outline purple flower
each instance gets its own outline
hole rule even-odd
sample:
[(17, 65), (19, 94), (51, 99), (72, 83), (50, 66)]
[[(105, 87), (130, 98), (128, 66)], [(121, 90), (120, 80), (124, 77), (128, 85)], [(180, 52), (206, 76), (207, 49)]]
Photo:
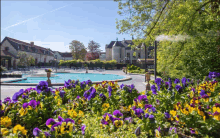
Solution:
[(56, 123), (54, 119), (53, 118), (49, 118), (46, 122), (47, 127), (48, 125), (52, 125)]
[(112, 90), (111, 86), (108, 86), (109, 97), (111, 97)]
[(86, 135), (85, 134), (86, 125), (82, 125), (81, 129), (82, 131), (82, 135)]
[(209, 72), (208, 78), (209, 77), (211, 79), (213, 79), (217, 77), (220, 77), (220, 73), (214, 72)]
[(86, 86), (87, 85), (91, 86), (92, 85), (92, 81), (91, 80), (87, 80), (86, 82)]
[(134, 89), (135, 88), (134, 84), (131, 84), (130, 87), (132, 89)]
[(165, 118), (167, 119), (171, 118), (170, 114), (167, 112), (165, 112)]
[(75, 97), (78, 99), (80, 99), (80, 96)]
[(22, 90), (21, 88), (18, 93), (17, 91), (13, 96), (12, 99), (14, 102), (17, 102), (20, 95), (21, 96), (24, 92), (23, 88)]
[(156, 112), (156, 109), (157, 108), (153, 107), (150, 109), (154, 112)]
[(134, 110), (136, 115), (139, 117), (141, 117), (142, 114), (144, 114), (144, 111), (140, 108), (138, 108)]
[(199, 92), (200, 96), (202, 96), (206, 95), (206, 92), (203, 90), (201, 90), (200, 94)]
[(180, 80), (176, 78), (174, 82), (176, 84), (180, 83)]
[(215, 103), (216, 108), (217, 107), (220, 107), (220, 104), (219, 103)]
[(85, 81), (81, 82), (80, 85), (81, 89), (84, 89), (86, 86), (85, 82), (86, 83)]
[(155, 84), (154, 86), (153, 84), (151, 87), (152, 94), (156, 94), (157, 96), (156, 88)]
[(80, 80), (76, 80), (74, 84), (77, 85), (78, 85), (79, 81)]
[(186, 87), (187, 84), (186, 83), (187, 80), (184, 76), (182, 79), (182, 83), (183, 87)]
[(39, 136), (40, 134), (40, 132), (43, 132), (38, 128), (37, 127), (33, 129), (33, 135), (35, 136)]
[(49, 132), (44, 132), (44, 133), (46, 137), (50, 137), (51, 136)]
[(101, 97), (104, 102), (107, 98), (102, 92), (99, 96)]
[(61, 98), (64, 98), (65, 94), (65, 91), (60, 91), (59, 95), (60, 95)]
[(148, 107), (150, 109), (154, 106), (147, 104), (145, 106), (145, 111)]
[(113, 113), (114, 116), (119, 117), (123, 116), (123, 115), (119, 110), (115, 110)]
[(161, 85), (161, 83), (162, 79), (160, 78), (156, 78), (155, 82), (157, 85)]
[(28, 97), (28, 95), (22, 95), (22, 96), (23, 99), (27, 99)]
[(83, 96), (87, 99), (90, 100), (96, 96), (96, 89), (94, 87), (90, 87), (90, 89), (86, 91), (85, 91)]
[(159, 105), (160, 105), (160, 102), (157, 98), (156, 100), (156, 104)]
[(156, 85), (157, 83), (158, 90), (159, 92), (160, 88), (161, 82), (163, 82), (161, 78), (157, 78), (155, 81)]
[(58, 116), (58, 120), (59, 122), (63, 122), (65, 120), (60, 116)]
[(176, 134), (177, 133), (176, 128), (177, 127), (170, 127), (169, 132), (171, 134), (175, 133)]
[(35, 110), (35, 108), (37, 105), (37, 104), (36, 100), (32, 100), (29, 102), (29, 106), (33, 107)]
[(101, 122), (103, 125), (108, 125), (109, 123), (104, 119), (102, 119)]
[[(67, 123), (70, 122), (73, 124), (75, 124), (75, 121), (69, 118), (64, 119), (66, 120), (62, 120)], [(61, 121), (60, 120), (60, 122), (61, 122)]]
[(36, 86), (36, 90), (39, 94), (41, 91), (48, 90), (48, 85), (47, 81), (40, 81), (38, 85)]
[(51, 131), (55, 131), (55, 127), (61, 126), (62, 124), (62, 122), (57, 122), (59, 123), (55, 123), (53, 126), (52, 124)]
[(139, 95), (138, 98), (139, 101), (144, 101), (146, 104), (148, 101), (147, 96), (145, 95)]
[(191, 134), (195, 134), (196, 133), (194, 129), (190, 128), (191, 132), (190, 130)]
[(149, 117), (149, 114), (146, 113), (144, 117), (147, 118)]
[(57, 110), (55, 110), (52, 114), (52, 115), (56, 115), (57, 114)]
[(120, 89), (123, 89), (124, 85), (125, 84), (121, 84), (120, 87)]
[(65, 80), (64, 87), (65, 87), (69, 89), (71, 88), (71, 80), (70, 79), (66, 82)]
[(4, 116), (4, 111), (2, 110), (0, 110), (0, 117)]
[(150, 115), (149, 118), (152, 122), (153, 121), (155, 120), (154, 115)]
[(124, 119), (126, 123), (127, 120), (128, 123), (132, 123), (132, 117), (128, 117)]
[(25, 109), (27, 107), (28, 107), (29, 104), (27, 103), (23, 103), (22, 107)]
[(176, 85), (175, 88), (180, 94), (182, 91), (182, 87), (180, 85)]
[(3, 103), (5, 103), (6, 105), (7, 102), (11, 103), (11, 101), (10, 97), (7, 97), (5, 98)]

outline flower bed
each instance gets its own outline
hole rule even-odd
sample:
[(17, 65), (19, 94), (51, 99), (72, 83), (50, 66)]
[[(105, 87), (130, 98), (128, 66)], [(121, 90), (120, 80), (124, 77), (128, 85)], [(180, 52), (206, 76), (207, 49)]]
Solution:
[(143, 92), (140, 93), (136, 90), (134, 85), (118, 85), (117, 82), (108, 82), (104, 81), (100, 84), (93, 84), (90, 80), (81, 82), (72, 80), (65, 82), (64, 86), (54, 91), (48, 87), (47, 82), (43, 81), (38, 84), (35, 88), (22, 89), (14, 94), (12, 98), (7, 97), (1, 104), (1, 133), (3, 136), (16, 137), (35, 137), (82, 137), (83, 135), (88, 138), (93, 137), (179, 137), (188, 137), (192, 136), (197, 137), (207, 136), (214, 137), (220, 137), (219, 128), (220, 130), (220, 86), (216, 78), (220, 76), (219, 74), (211, 72), (209, 78), (202, 82), (197, 82), (184, 78), (181, 81), (177, 79), (173, 82), (169, 79), (167, 83), (158, 77), (155, 81), (156, 85), (152, 85), (151, 90), (146, 94)]

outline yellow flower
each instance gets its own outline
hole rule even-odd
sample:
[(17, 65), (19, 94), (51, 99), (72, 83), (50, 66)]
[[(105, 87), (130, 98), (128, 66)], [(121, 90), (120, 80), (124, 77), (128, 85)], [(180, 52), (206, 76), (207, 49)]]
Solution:
[(17, 125), (13, 128), (13, 133), (17, 134), (19, 130), (21, 132), (22, 132), (23, 135), (26, 135), (27, 134), (27, 130), (25, 130), (25, 127), (23, 127), (19, 124)]
[(6, 104), (2, 103), (1, 110), (4, 110), (5, 106), (5, 105)]
[(73, 118), (77, 117), (77, 112), (75, 110), (71, 109), (72, 110), (68, 110), (67, 114)]
[(6, 128), (1, 128), (1, 133), (3, 136), (7, 136), (9, 133), (8, 129)]
[(124, 110), (126, 111), (130, 111), (131, 105), (130, 105), (126, 108), (127, 107), (123, 107)]
[(78, 120), (78, 124), (81, 124), (83, 122), (80, 120)]
[(114, 124), (117, 128), (122, 126), (123, 125), (123, 121), (121, 120), (116, 120), (115, 119)]
[(199, 115), (204, 116), (205, 116), (204, 112), (199, 110), (198, 108), (197, 110)]
[(107, 109), (110, 107), (109, 103), (105, 103), (102, 105), (103, 111), (109, 110)]
[(2, 126), (8, 127), (12, 125), (12, 123), (11, 118), (10, 118), (7, 116), (3, 117), (1, 117), (1, 125), (4, 125)]
[(203, 116), (203, 120), (205, 121), (206, 117), (207, 116)]
[(60, 106), (62, 104), (62, 100), (60, 99), (58, 99), (58, 101), (57, 105)]
[(80, 110), (79, 109), (79, 114), (78, 112), (79, 117), (84, 117), (84, 112)]
[(23, 116), (27, 114), (28, 112), (29, 111), (23, 108), (22, 107), (19, 111), (20, 116)]
[(181, 112), (186, 115), (190, 114), (189, 113), (187, 109), (186, 111), (185, 107), (184, 109), (181, 109)]
[(177, 113), (176, 111), (172, 110), (171, 109), (170, 114), (174, 117), (175, 117)]
[(144, 107), (144, 104), (143, 104), (139, 102), (138, 101), (138, 106), (142, 108)]
[(161, 137), (160, 133), (156, 128), (155, 132), (155, 136), (159, 138)]

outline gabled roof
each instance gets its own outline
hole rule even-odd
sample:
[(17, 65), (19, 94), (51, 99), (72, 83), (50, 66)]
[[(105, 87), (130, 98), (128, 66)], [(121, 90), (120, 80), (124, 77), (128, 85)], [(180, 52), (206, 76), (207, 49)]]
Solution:
[(17, 58), (18, 57), (9, 52), (5, 50), (1, 50), (1, 56), (4, 56)]
[[(51, 56), (53, 56), (53, 52), (52, 51), (46, 48), (35, 45), (32, 46), (30, 43), (22, 42), (24, 41), (17, 40), (13, 38), (7, 37), (5, 37), (1, 43), (2, 43), (6, 40), (8, 40), (11, 45), (17, 50), (25, 51), (34, 53), (43, 54), (44, 54), (43, 51), (47, 51), (49, 50), (50, 53), (48, 54)], [(17, 48), (20, 47), (20, 49)], [(36, 50), (38, 51), (35, 51)]]
[(60, 53), (62, 57), (72, 57), (72, 53), (68, 52), (63, 52), (65, 53), (58, 52)]
[[(109, 45), (108, 44), (106, 48), (112, 48), (115, 43), (117, 46), (124, 47), (128, 47), (129, 44), (132, 45), (133, 45), (133, 44), (132, 40), (125, 40), (121, 41), (111, 41)], [(128, 49), (130, 48), (126, 48)]]

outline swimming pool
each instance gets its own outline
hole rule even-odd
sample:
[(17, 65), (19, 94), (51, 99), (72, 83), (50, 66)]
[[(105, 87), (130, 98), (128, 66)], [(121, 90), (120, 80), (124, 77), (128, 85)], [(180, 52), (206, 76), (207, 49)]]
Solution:
[[(95, 81), (113, 80), (114, 80), (127, 78), (125, 76), (113, 74), (106, 74), (90, 73), (53, 73), (58, 76), (54, 77), (50, 77), (51, 83), (64, 83), (64, 81), (66, 81), (70, 79), (73, 80), (85, 81), (90, 79), (92, 82)], [(16, 81), (11, 83), (39, 83), (41, 81), (46, 81), (47, 79), (47, 77), (27, 77), (27, 79), (25, 80)]]

